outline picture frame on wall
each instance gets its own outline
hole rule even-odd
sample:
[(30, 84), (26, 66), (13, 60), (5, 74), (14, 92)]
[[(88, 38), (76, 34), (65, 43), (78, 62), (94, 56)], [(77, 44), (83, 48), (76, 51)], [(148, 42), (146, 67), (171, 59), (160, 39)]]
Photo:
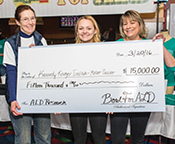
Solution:
[(75, 26), (77, 21), (80, 17), (81, 16), (61, 16), (60, 19), (59, 24), (59, 28), (63, 29), (62, 28), (65, 30), (66, 29), (74, 29)]

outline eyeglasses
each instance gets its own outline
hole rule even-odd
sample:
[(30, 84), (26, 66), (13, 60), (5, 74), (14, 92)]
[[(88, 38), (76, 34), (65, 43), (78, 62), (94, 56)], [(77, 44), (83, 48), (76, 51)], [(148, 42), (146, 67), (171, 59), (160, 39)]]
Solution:
[(29, 18), (24, 18), (20, 20), (24, 22), (24, 23), (28, 23), (29, 21), (36, 22), (36, 17), (33, 17)]

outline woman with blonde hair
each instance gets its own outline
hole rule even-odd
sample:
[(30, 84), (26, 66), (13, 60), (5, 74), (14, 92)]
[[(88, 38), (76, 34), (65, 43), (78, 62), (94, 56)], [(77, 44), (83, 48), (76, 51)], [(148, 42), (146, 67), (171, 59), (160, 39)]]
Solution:
[[(106, 126), (107, 116), (105, 113), (71, 113), (70, 116), (71, 125), (74, 139), (74, 144), (86, 144), (87, 132), (87, 121), (89, 117), (89, 119), (94, 144), (106, 144), (105, 137)], [(82, 16), (77, 22), (75, 29), (76, 43), (87, 43), (100, 42), (100, 33), (97, 22), (95, 20), (92, 16)]]
[(101, 38), (100, 33), (100, 31), (97, 23), (93, 17), (91, 16), (85, 15), (87, 16), (83, 16), (79, 18), (75, 26), (75, 35), (76, 43), (85, 43), (89, 42), (89, 41), (85, 41), (79, 37), (79, 32), (78, 34), (79, 29), (78, 31), (79, 25), (79, 24), (81, 21), (82, 20), (87, 20), (92, 22), (95, 32), (92, 38), (93, 39), (89, 39), (90, 41), (91, 42), (100, 42), (100, 36)]
[[(127, 112), (123, 113), (115, 113), (110, 115), (111, 125), (111, 134), (112, 144), (125, 144), (125, 138), (128, 122), (130, 119), (131, 135), (131, 144), (143, 144), (144, 142), (144, 136), (148, 120), (149, 120), (150, 112)], [(145, 25), (144, 21), (138, 12), (133, 10), (128, 10), (122, 15), (120, 19), (120, 23), (119, 27), (122, 38), (117, 41), (127, 41), (142, 40), (146, 40), (147, 34)], [(163, 45), (164, 57), (165, 68), (165, 73), (167, 73), (175, 70), (175, 61), (172, 55), (168, 52), (164, 46)], [(156, 39), (164, 38), (162, 34), (156, 34), (154, 38), (153, 37), (153, 41)]]

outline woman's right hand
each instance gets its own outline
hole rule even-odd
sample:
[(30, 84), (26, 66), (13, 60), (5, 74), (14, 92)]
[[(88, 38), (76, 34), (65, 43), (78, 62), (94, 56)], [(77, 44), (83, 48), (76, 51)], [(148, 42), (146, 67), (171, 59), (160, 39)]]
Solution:
[(15, 109), (18, 108), (16, 109), (21, 109), (21, 108), (18, 103), (17, 101), (13, 101), (12, 103), (11, 101), (11, 109), (10, 109), (13, 115), (16, 116), (22, 115), (24, 114), (19, 112)]

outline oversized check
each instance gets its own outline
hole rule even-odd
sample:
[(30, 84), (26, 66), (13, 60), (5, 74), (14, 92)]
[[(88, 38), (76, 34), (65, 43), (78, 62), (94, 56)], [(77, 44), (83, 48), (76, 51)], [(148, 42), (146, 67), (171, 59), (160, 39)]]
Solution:
[(21, 112), (26, 113), (49, 113), (60, 112), (64, 113), (81, 112), (146, 112), (165, 111), (164, 69), (163, 58), (163, 48), (162, 41), (158, 40), (154, 42), (150, 40), (143, 40), (145, 41), (123, 42), (112, 42), (83, 44), (72, 44), (48, 46), (44, 47), (22, 48), (19, 49), (18, 67), (17, 95), (17, 99), (21, 107)]

